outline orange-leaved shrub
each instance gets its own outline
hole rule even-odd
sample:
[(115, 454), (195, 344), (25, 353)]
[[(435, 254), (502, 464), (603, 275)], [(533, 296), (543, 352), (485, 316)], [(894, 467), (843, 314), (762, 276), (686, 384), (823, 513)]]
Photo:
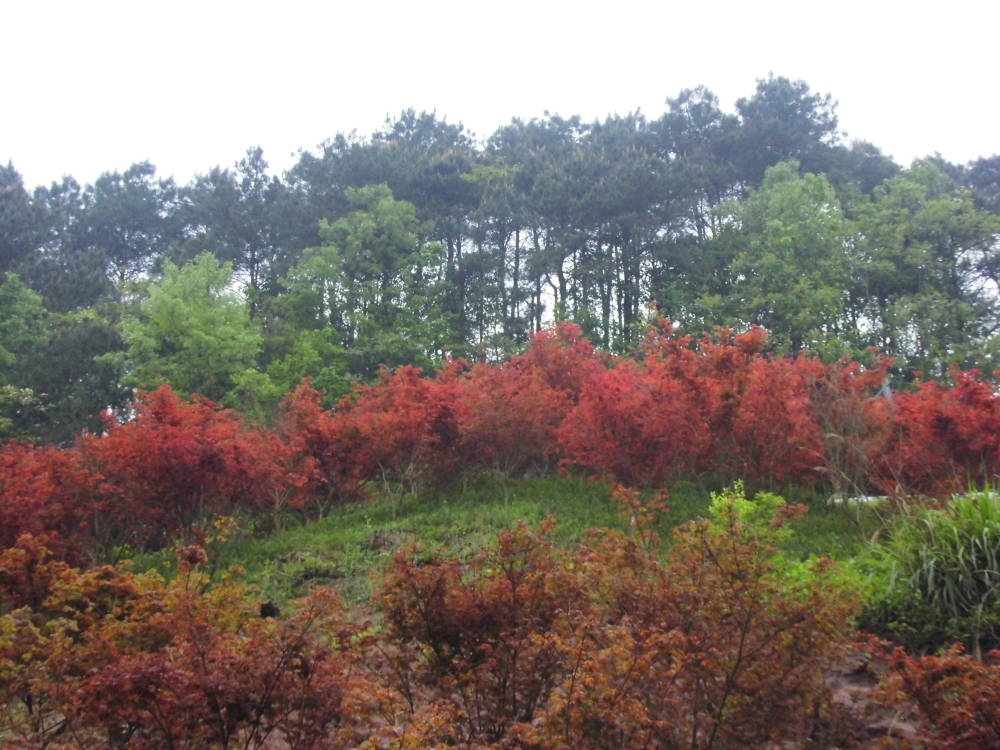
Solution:
[(946, 750), (983, 750), (1000, 747), (1000, 666), (997, 662), (1000, 652), (992, 652), (989, 664), (965, 654), (960, 644), (942, 654), (914, 657), (899, 648), (894, 652), (891, 664), (892, 672), (886, 685), (889, 702), (911, 702), (930, 728), (924, 747)]
[(823, 478), (824, 437), (811, 407), (810, 384), (821, 377), (826, 369), (819, 361), (802, 357), (785, 358), (758, 358), (748, 367), (747, 380), (731, 423), (730, 438), (736, 447), (736, 465), (731, 471), (756, 487), (772, 488), (792, 484), (811, 489)]
[(771, 488), (791, 484), (812, 488), (828, 475), (823, 434), (812, 400), (813, 384), (824, 376), (828, 368), (813, 358), (766, 357), (763, 353), (764, 331), (758, 328), (737, 337), (724, 328), (696, 343), (691, 336), (677, 336), (667, 321), (652, 329), (638, 352), (640, 358), (619, 360), (614, 367), (597, 372), (587, 380), (577, 405), (566, 416), (558, 432), (565, 466), (576, 466), (629, 485), (659, 486), (681, 479), (708, 474), (725, 483), (740, 480), (755, 488)]
[(328, 502), (343, 501), (364, 497), (364, 483), (375, 481), (399, 482), (410, 487), (432, 480), (439, 481), (451, 476), (458, 470), (459, 408), (457, 377), (448, 370), (435, 377), (424, 376), (418, 367), (405, 366), (393, 371), (383, 369), (376, 383), (358, 386), (333, 409), (322, 408), (321, 395), (306, 382), (286, 398), (278, 430), (296, 457), (298, 469), (309, 487)]
[(575, 553), (560, 552), (544, 537), (521, 527), (503, 536), (495, 548), (467, 563), (415, 552), (399, 555), (385, 582), (381, 601), (387, 624), (387, 674), (411, 707), (412, 718), (399, 728), (398, 742), (440, 747), (735, 748), (818, 741), (829, 693), (823, 673), (848, 644), (856, 598), (845, 572), (827, 559), (799, 562), (785, 559), (778, 550), (790, 519), (800, 513), (769, 494), (747, 500), (738, 486), (715, 497), (711, 518), (680, 527), (665, 562), (647, 534), (634, 538), (598, 531)]
[(84, 462), (79, 452), (50, 446), (39, 446), (11, 443), (0, 448), (0, 550), (14, 546), (23, 535), (29, 535), (43, 542), (53, 555), (83, 565), (94, 550), (92, 519), (101, 512), (103, 503), (100, 490), (102, 484), (100, 474)]
[(610, 537), (586, 553), (582, 567), (602, 582), (594, 588), (604, 606), (603, 624), (596, 629), (575, 674), (553, 697), (544, 717), (531, 732), (550, 747), (560, 742), (580, 747), (737, 748), (814, 741), (828, 695), (823, 673), (851, 638), (852, 588), (838, 565), (823, 559), (805, 563), (785, 559), (778, 550), (789, 520), (801, 512), (766, 494), (747, 499), (738, 485), (714, 497), (710, 518), (680, 526), (665, 562), (630, 541)]
[(1000, 475), (1000, 399), (997, 395), (997, 383), (975, 371), (963, 372), (953, 369), (949, 374), (951, 386), (932, 381), (922, 382), (915, 391), (895, 393), (891, 403), (883, 405), (881, 417), (887, 422), (884, 441), (873, 453), (873, 480), (885, 494), (903, 496), (921, 494), (941, 499), (953, 493), (993, 484)]
[(656, 363), (641, 364), (626, 359), (615, 367), (596, 374), (587, 383), (575, 408), (567, 414), (558, 432), (566, 466), (579, 466), (615, 481), (634, 486), (662, 486), (667, 482), (695, 475), (710, 445), (711, 439), (705, 405), (696, 391)]
[(560, 322), (554, 329), (541, 331), (533, 336), (525, 352), (499, 364), (477, 363), (461, 382), (460, 396), (462, 403), (460, 427), (463, 470), (467, 472), (485, 469), (512, 475), (549, 470), (557, 464), (562, 450), (556, 433), (565, 418), (579, 401), (591, 378), (603, 372), (607, 360), (582, 333), (578, 325)]
[(470, 473), (486, 470), (513, 476), (547, 471), (557, 463), (560, 453), (555, 434), (572, 405), (572, 395), (552, 387), (543, 373), (536, 369), (519, 367), (513, 361), (496, 365), (476, 364), (461, 384), (462, 415), (460, 425), (460, 446), (463, 472)]
[(61, 568), (51, 578), (49, 594), (40, 606), (17, 608), (0, 617), (0, 702), (4, 707), (0, 735), (6, 746), (62, 748), (93, 747), (163, 748), (294, 747), (354, 748), (379, 725), (383, 709), (380, 692), (360, 666), (355, 642), (360, 626), (350, 625), (329, 592), (317, 591), (282, 618), (262, 618), (248, 591), (230, 582), (211, 587), (197, 568), (206, 558), (201, 547), (178, 548), (179, 574), (171, 583), (152, 573), (138, 575), (107, 566), (84, 570)]
[[(481, 747), (511, 739), (513, 727), (531, 720), (542, 710), (554, 689), (565, 679), (578, 655), (577, 636), (589, 608), (583, 580), (571, 570), (567, 555), (556, 548), (550, 539), (551, 521), (536, 532), (523, 525), (502, 533), (496, 545), (466, 564), (406, 549), (397, 555), (383, 585), (379, 603), (385, 617), (391, 658), (386, 672), (408, 702), (415, 717), (413, 725), (401, 734), (431, 745)], [(428, 712), (437, 720), (426, 722)]]

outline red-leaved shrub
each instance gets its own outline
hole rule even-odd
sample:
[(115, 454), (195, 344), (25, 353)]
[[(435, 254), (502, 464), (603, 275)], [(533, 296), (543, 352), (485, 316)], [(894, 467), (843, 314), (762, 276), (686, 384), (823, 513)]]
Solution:
[(155, 391), (142, 395), (135, 405), (135, 415), (125, 423), (108, 422), (106, 435), (84, 435), (77, 447), (87, 464), (102, 477), (101, 502), (93, 522), (95, 539), (106, 547), (123, 544), (141, 547), (159, 547), (169, 543), (175, 535), (218, 515), (245, 512), (267, 514), (287, 490), (284, 445), (266, 430), (247, 424), (238, 413), (204, 400), (184, 401), (165, 385)]

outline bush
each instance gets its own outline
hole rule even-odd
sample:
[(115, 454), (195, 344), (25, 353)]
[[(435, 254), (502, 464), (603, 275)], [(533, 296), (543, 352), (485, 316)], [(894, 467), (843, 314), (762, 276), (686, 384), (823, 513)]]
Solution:
[[(586, 600), (583, 582), (550, 540), (553, 524), (547, 521), (538, 534), (523, 524), (501, 535), (496, 545), (465, 565), (456, 560), (431, 556), (423, 559), (412, 549), (398, 553), (380, 595), (393, 657), (388, 673), (417, 714), (412, 732), (427, 742), (457, 742), (462, 746), (478, 746), (503, 740), (518, 722), (530, 722), (569, 672), (576, 653), (573, 634), (581, 626)], [(429, 736), (421, 727), (429, 710), (448, 717), (446, 732)]]
[[(778, 551), (789, 532), (787, 522), (801, 513), (771, 494), (747, 500), (739, 486), (714, 498), (710, 519), (690, 522), (678, 530), (668, 561), (663, 561), (649, 532), (631, 538), (611, 532), (595, 532), (576, 554), (558, 550), (547, 537), (549, 525), (539, 535), (522, 526), (502, 536), (497, 546), (468, 563), (410, 552), (398, 556), (385, 581), (381, 601), (386, 623), (386, 668), (378, 670), (409, 703), (412, 714), (399, 730), (411, 746), (624, 748), (639, 747), (740, 748), (809, 741), (829, 698), (823, 672), (851, 637), (854, 594), (842, 571), (828, 560), (792, 562)], [(616, 494), (634, 509), (636, 494), (623, 489)], [(638, 527), (650, 521), (637, 512)]]
[(552, 698), (538, 732), (550, 746), (736, 748), (788, 745), (801, 746), (816, 738), (814, 722), (827, 705), (826, 668), (839, 657), (852, 631), (853, 584), (839, 567), (825, 559), (794, 563), (778, 551), (791, 532), (787, 523), (805, 511), (767, 493), (747, 499), (740, 484), (713, 497), (710, 517), (679, 526), (667, 561), (613, 536), (586, 556), (581, 568), (592, 574), (591, 588), (604, 604), (600, 627), (591, 633), (574, 674)]
[(1000, 666), (986, 664), (963, 653), (961, 647), (956, 646), (943, 655), (912, 658), (900, 649), (893, 656), (891, 678), (889, 682), (890, 696), (898, 701), (911, 701), (931, 727), (932, 746), (953, 750), (977, 750), (1000, 747)]
[(951, 386), (932, 381), (921, 383), (916, 391), (896, 393), (889, 408), (883, 405), (882, 418), (886, 425), (884, 440), (872, 453), (872, 481), (882, 492), (892, 495), (921, 494), (937, 498), (944, 498), (972, 486), (982, 486), (1000, 475), (1000, 399), (996, 397), (997, 385), (995, 380), (982, 377), (978, 371), (963, 372), (953, 369), (949, 374)]
[(990, 490), (954, 497), (943, 507), (905, 510), (891, 521), (886, 538), (874, 544), (866, 563), (874, 575), (862, 621), (864, 626), (898, 641), (911, 650), (927, 652), (938, 650), (960, 640), (977, 658), (984, 650), (1000, 646), (1000, 495)]
[(100, 476), (85, 464), (78, 452), (49, 447), (11, 443), (0, 448), (0, 551), (14, 546), (22, 536), (29, 535), (42, 542), (52, 554), (78, 564), (86, 563), (95, 546), (89, 524), (101, 509), (98, 494)]
[(207, 578), (196, 569), (207, 559), (203, 548), (192, 546), (177, 549), (178, 576), (170, 583), (152, 573), (138, 575), (108, 566), (84, 570), (48, 565), (46, 600), (37, 606), (20, 608), (0, 617), (0, 741), (5, 747), (256, 748), (275, 746), (341, 748), (358, 746), (362, 733), (369, 733), (379, 704), (378, 691), (358, 666), (353, 644), (359, 642), (357, 628), (348, 624), (336, 600), (327, 591), (317, 590), (281, 617), (265, 617), (249, 590), (231, 583), (209, 588)]

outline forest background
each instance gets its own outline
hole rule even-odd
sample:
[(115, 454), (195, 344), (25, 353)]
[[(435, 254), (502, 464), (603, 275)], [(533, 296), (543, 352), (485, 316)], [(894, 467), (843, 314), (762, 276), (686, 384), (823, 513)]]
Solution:
[(586, 123), (575, 117), (514, 120), (481, 143), (432, 114), (407, 111), (368, 137), (338, 134), (279, 177), (269, 174), (263, 152), (254, 147), (231, 169), (216, 168), (183, 186), (157, 176), (154, 164), (140, 163), (82, 186), (70, 177), (28, 193), (13, 163), (0, 170), (0, 383), (3, 436), (66, 444), (84, 428), (99, 430), (101, 411), (128, 405), (136, 388), (167, 382), (182, 395), (196, 392), (263, 420), (308, 375), (332, 404), (356, 380), (371, 381), (381, 365), (435, 367), (450, 359), (493, 361), (522, 348), (531, 334), (559, 320), (573, 320), (603, 350), (624, 354), (640, 342), (648, 322), (664, 317), (695, 337), (718, 326), (768, 328), (768, 351), (865, 360), (872, 348), (894, 359), (893, 385), (945, 376), (952, 364), (990, 374), (997, 366), (1000, 164), (995, 156), (958, 166), (932, 156), (902, 168), (866, 141), (842, 141), (831, 96), (813, 93), (806, 83), (771, 75), (727, 113), (704, 86), (680, 92), (656, 121), (634, 114)]

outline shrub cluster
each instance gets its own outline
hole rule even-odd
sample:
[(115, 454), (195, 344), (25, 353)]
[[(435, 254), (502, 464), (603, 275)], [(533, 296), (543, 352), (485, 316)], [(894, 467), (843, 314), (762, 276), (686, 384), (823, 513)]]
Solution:
[(413, 549), (399, 553), (376, 598), (381, 628), (347, 616), (328, 592), (319, 590), (276, 617), (253, 605), (253, 593), (230, 582), (211, 587), (199, 570), (206, 553), (198, 546), (177, 547), (178, 576), (172, 581), (104, 566), (80, 571), (52, 558), (29, 536), (0, 556), (4, 599), (16, 605), (0, 617), (0, 701), (5, 708), (0, 738), (26, 747), (258, 747), (475, 748), (735, 748), (833, 742), (823, 721), (829, 697), (823, 670), (847, 645), (855, 595), (842, 570), (829, 561), (791, 562), (777, 551), (797, 510), (766, 494), (749, 501), (737, 487), (714, 497), (710, 518), (680, 527), (665, 560), (652, 536), (596, 532), (574, 552), (551, 544), (552, 521), (536, 529), (516, 526), (475, 559), (464, 562)]
[(955, 496), (941, 507), (907, 507), (893, 517), (866, 559), (872, 583), (863, 623), (870, 630), (885, 635), (915, 651), (933, 651), (959, 641), (980, 660), (985, 652), (1000, 647), (1000, 497), (992, 490)]
[(429, 376), (410, 366), (383, 372), (375, 383), (360, 386), (330, 410), (308, 380), (286, 397), (280, 419), (272, 429), (250, 424), (235, 412), (198, 398), (186, 402), (165, 386), (141, 396), (124, 418), (109, 420), (103, 435), (85, 434), (69, 449), (10, 444), (0, 449), (0, 546), (10, 547), (23, 532), (43, 538), (52, 551), (70, 561), (109, 560), (122, 548), (156, 548), (221, 514), (251, 515), (264, 523), (287, 511), (322, 514), (333, 504), (361, 498), (373, 482), (411, 487), (487, 470), (519, 475), (564, 470), (579, 471), (636, 487), (656, 487), (678, 479), (709, 476), (720, 486), (742, 479), (753, 489), (773, 489), (788, 485), (846, 493), (943, 496), (1000, 475), (1000, 404), (992, 384), (975, 373), (952, 373), (952, 386), (923, 382), (913, 390), (891, 394), (884, 388), (890, 361), (822, 363), (811, 357), (767, 357), (761, 328), (736, 336), (724, 330), (695, 342), (661, 323), (629, 359), (602, 356), (574, 324), (563, 324), (537, 335), (525, 353), (498, 364), (452, 362)]

